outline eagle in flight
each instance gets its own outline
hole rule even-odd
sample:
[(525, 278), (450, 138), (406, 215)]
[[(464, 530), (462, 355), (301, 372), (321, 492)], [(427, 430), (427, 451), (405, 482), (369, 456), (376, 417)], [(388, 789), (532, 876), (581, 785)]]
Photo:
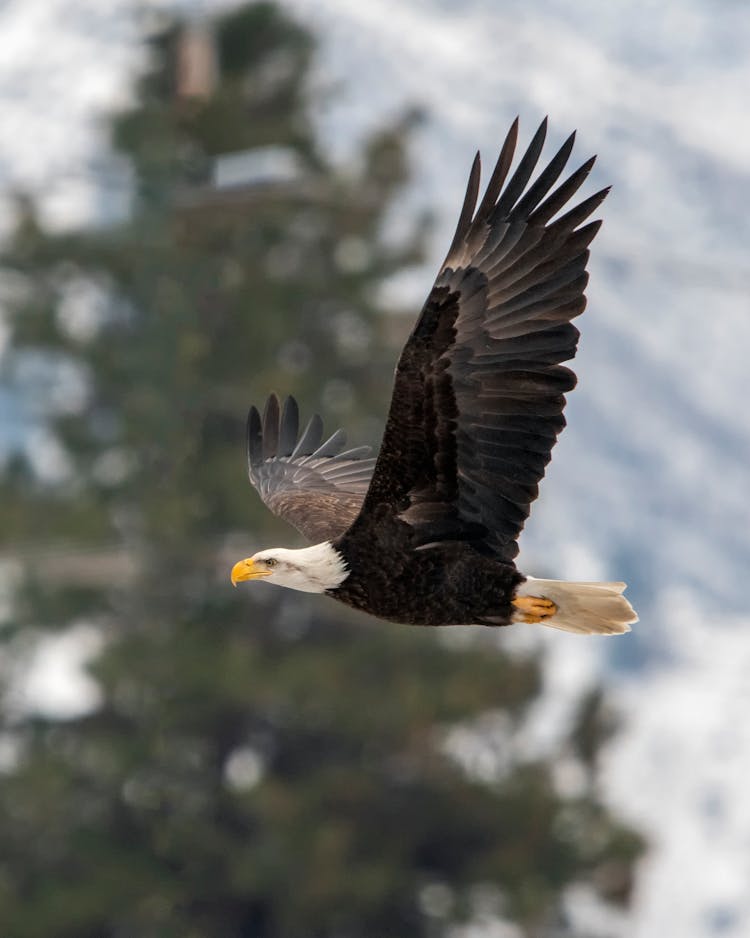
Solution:
[(574, 388), (577, 376), (561, 363), (574, 357), (579, 333), (571, 320), (584, 312), (589, 246), (602, 222), (587, 220), (607, 195), (608, 187), (568, 207), (595, 162), (593, 156), (557, 186), (575, 142), (573, 133), (529, 186), (547, 135), (545, 119), (509, 179), (519, 125), (513, 122), (478, 208), (480, 157), (475, 157), (453, 241), (397, 365), (389, 413), (378, 457), (370, 459), (367, 447), (345, 450), (343, 430), (323, 442), (322, 421), (315, 414), (300, 435), (298, 406), (291, 396), (281, 406), (275, 394), (268, 398), (262, 415), (253, 406), (246, 422), (249, 477), (266, 505), (314, 543), (303, 549), (267, 548), (233, 565), (231, 582), (259, 579), (298, 590), (323, 593), (384, 620), (417, 625), (540, 623), (574, 633), (618, 634), (638, 620), (619, 582), (571, 582), (531, 578), (516, 569), (517, 542), (564, 420), (565, 394)]

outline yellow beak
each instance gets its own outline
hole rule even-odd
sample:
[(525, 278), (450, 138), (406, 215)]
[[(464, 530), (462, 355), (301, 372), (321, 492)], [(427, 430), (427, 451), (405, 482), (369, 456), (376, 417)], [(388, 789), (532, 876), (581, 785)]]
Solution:
[(272, 571), (264, 567), (255, 564), (252, 559), (245, 559), (236, 563), (233, 567), (230, 576), (232, 584), (235, 588), (238, 582), (253, 579), (257, 579), (271, 575)]

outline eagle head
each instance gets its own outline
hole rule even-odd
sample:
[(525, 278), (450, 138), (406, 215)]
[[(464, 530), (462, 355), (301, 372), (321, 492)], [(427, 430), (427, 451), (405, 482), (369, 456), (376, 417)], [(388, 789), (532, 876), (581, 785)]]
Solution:
[(322, 593), (339, 587), (348, 574), (347, 565), (341, 553), (327, 541), (307, 548), (299, 549), (273, 548), (263, 550), (235, 564), (231, 572), (232, 585), (245, 580), (263, 579), (270, 583), (306, 592)]

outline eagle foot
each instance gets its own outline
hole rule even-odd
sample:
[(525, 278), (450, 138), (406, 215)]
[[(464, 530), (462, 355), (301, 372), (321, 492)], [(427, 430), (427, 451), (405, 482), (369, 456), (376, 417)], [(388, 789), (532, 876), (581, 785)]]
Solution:
[(513, 617), (515, 621), (522, 621), (528, 623), (542, 623), (553, 616), (557, 611), (557, 607), (555, 603), (545, 597), (521, 596), (512, 600), (512, 604), (518, 611)]

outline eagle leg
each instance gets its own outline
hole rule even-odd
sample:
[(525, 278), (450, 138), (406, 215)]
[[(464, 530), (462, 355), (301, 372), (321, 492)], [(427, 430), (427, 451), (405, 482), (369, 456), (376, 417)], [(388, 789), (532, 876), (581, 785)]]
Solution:
[(540, 623), (554, 616), (557, 611), (557, 607), (555, 603), (545, 597), (519, 596), (512, 600), (512, 605), (519, 611), (513, 615), (513, 621), (522, 621), (528, 623)]

